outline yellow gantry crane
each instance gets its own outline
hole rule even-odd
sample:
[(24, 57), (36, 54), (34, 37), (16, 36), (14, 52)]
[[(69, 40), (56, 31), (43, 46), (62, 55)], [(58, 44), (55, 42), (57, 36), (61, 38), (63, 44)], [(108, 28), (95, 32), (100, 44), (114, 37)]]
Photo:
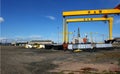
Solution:
[(68, 24), (66, 23), (71, 22), (81, 22), (96, 21), (109, 21), (109, 38), (111, 41), (112, 37), (112, 28), (113, 18), (112, 17), (106, 18), (81, 18), (71, 19), (67, 19), (64, 17), (71, 16), (81, 16), (86, 15), (84, 16), (89, 15), (103, 15), (116, 14), (120, 14), (120, 3), (118, 6), (113, 9), (106, 9), (92, 10), (86, 10), (72, 11), (66, 11), (62, 13), (63, 17), (63, 42), (67, 43), (68, 41), (68, 33), (67, 35), (68, 31), (68, 26), (67, 28)]
[(68, 23), (73, 22), (85, 22), (98, 21), (108, 21), (109, 23), (109, 39), (112, 39), (112, 29), (113, 21), (113, 17), (106, 18), (102, 17), (100, 18), (78, 18), (70, 19), (66, 19), (66, 24), (64, 26), (64, 41), (66, 42), (70, 41), (68, 39), (68, 33), (67, 35), (68, 31)]

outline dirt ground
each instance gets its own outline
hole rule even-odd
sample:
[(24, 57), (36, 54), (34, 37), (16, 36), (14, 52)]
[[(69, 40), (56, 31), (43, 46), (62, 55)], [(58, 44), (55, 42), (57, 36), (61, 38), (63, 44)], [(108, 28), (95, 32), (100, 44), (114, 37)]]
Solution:
[(115, 74), (119, 74), (120, 72), (120, 49), (106, 50), (101, 50), (94, 52), (82, 52), (76, 53), (69, 51), (56, 50), (40, 49), (26, 49), (21, 47), (7, 46), (1, 46), (1, 51), (0, 56), (1, 62), (0, 67), (1, 65), (0, 70), (1, 74), (110, 74), (108, 73)]

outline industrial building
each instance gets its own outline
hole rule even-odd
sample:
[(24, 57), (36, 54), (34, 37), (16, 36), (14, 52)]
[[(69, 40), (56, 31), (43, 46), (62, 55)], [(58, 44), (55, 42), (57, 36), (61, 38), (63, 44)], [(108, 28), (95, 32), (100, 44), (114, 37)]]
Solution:
[(51, 40), (33, 40), (27, 43), (32, 45), (35, 44), (44, 44), (42, 45), (49, 44), (53, 44), (53, 41)]

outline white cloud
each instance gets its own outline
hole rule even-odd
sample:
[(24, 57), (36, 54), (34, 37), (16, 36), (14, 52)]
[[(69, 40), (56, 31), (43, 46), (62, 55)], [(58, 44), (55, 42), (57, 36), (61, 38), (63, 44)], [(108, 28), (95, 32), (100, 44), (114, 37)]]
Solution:
[(113, 38), (116, 37), (120, 37), (120, 34), (118, 33), (113, 33)]
[(46, 16), (46, 18), (49, 18), (50, 20), (54, 20), (57, 19), (53, 16)]
[(0, 37), (0, 40), (6, 39), (6, 37)]
[(4, 18), (2, 17), (0, 17), (0, 23), (4, 22)]
[(42, 39), (42, 36), (38, 35), (32, 35), (27, 38), (34, 39)]
[(0, 42), (4, 41), (8, 38), (5, 37), (0, 37)]
[(28, 36), (18, 36), (14, 38), (17, 40), (29, 40), (27, 41), (32, 40), (38, 40), (42, 39), (42, 36), (40, 35), (30, 35)]
[(0, 38), (0, 42), (5, 42), (7, 39), (7, 42), (11, 42), (15, 41), (19, 42), (17, 41), (25, 41), (36, 40), (40, 40), (45, 38), (40, 35), (31, 35), (29, 36), (16, 36), (11, 38), (1, 37)]
[(120, 19), (119, 19), (115, 21), (116, 24), (120, 24)]

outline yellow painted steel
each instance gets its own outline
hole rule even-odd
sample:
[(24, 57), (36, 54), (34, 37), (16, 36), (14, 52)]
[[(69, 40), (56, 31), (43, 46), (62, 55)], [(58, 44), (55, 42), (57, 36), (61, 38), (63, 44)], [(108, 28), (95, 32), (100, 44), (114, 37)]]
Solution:
[(63, 33), (64, 35), (63, 34), (64, 38), (63, 40), (66, 44), (68, 41), (68, 33), (67, 35), (68, 31), (68, 22), (69, 23), (72, 22), (85, 22), (98, 21), (108, 21), (109, 23), (109, 38), (111, 41), (112, 37), (112, 27), (113, 21), (113, 17), (106, 18), (102, 17), (103, 18), (78, 18), (70, 19), (66, 19), (65, 23), (66, 21), (67, 25), (66, 23), (64, 26), (65, 27), (63, 32), (65, 33)]
[(64, 16), (75, 16), (88, 15), (94, 15), (107, 14), (120, 14), (120, 9), (102, 9), (98, 10), (85, 10), (71, 11), (65, 11), (61, 14)]
[(112, 40), (112, 38), (113, 40), (112, 35), (113, 23), (113, 18), (109, 18), (109, 22), (108, 20), (109, 24), (109, 40)]
[[(86, 15), (84, 16), (89, 15), (102, 15), (115, 14), (120, 14), (120, 6), (119, 4), (116, 8), (115, 6), (115, 9), (106, 9), (92, 10), (85, 10), (71, 11), (64, 11), (62, 14), (64, 18), (63, 23), (64, 23), (63, 26), (64, 24), (63, 29), (63, 33), (64, 31), (63, 36), (63, 42), (68, 42), (68, 38), (66, 37), (68, 37), (66, 33), (67, 31), (67, 27), (66, 23), (65, 19), (66, 21), (65, 17), (68, 16), (81, 16)], [(107, 21), (108, 19), (109, 23), (109, 38), (111, 41), (112, 37), (112, 28), (113, 18), (82, 18), (80, 19), (67, 19), (67, 22), (81, 22), (94, 21)]]
[(67, 23), (72, 22), (84, 22), (97, 21), (107, 21), (111, 19), (112, 19), (112, 17), (106, 18), (102, 17), (100, 18), (79, 18), (67, 19), (66, 20)]

